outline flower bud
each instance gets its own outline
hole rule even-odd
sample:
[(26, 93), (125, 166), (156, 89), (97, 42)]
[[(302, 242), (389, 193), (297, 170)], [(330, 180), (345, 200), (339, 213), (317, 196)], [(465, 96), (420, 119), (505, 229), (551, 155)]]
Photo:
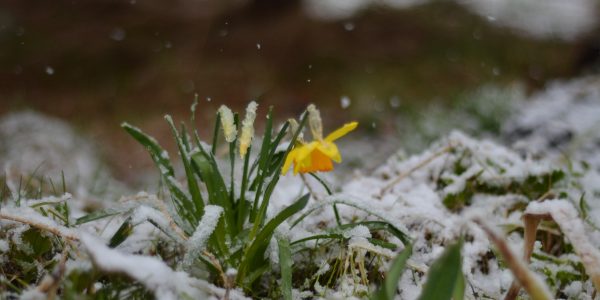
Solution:
[(222, 105), (218, 111), (220, 118), (223, 130), (226, 141), (230, 143), (234, 141), (236, 137), (237, 133), (237, 129), (235, 125), (234, 118), (232, 111), (226, 106)]
[(323, 131), (322, 126), (322, 122), (319, 111), (314, 104), (310, 104), (307, 108), (308, 114), (309, 114), (308, 118), (309, 126), (311, 130), (314, 139), (317, 140), (322, 140), (323, 138), (322, 133)]
[(256, 112), (258, 105), (255, 101), (251, 101), (248, 105), (246, 109), (246, 114), (244, 119), (242, 122), (241, 132), (239, 140), (239, 153), (242, 158), (245, 156), (254, 136), (254, 123), (256, 116)]

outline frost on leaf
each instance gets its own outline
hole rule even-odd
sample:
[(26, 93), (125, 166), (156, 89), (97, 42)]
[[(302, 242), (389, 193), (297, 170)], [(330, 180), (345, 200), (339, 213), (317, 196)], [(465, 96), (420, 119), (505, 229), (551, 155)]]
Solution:
[(82, 235), (81, 240), (86, 250), (91, 257), (96, 267), (105, 272), (122, 273), (143, 284), (148, 290), (152, 291), (157, 299), (178, 299), (184, 296), (195, 298), (207, 298), (214, 293), (222, 293), (219, 289), (203, 281), (189, 277), (185, 272), (175, 272), (161, 260), (155, 257), (126, 254), (109, 248), (94, 237), (89, 235)]
[(183, 265), (186, 267), (191, 266), (205, 248), (207, 240), (213, 232), (223, 211), (222, 207), (214, 205), (209, 205), (205, 207), (205, 213), (193, 234), (186, 243), (186, 252), (183, 259)]

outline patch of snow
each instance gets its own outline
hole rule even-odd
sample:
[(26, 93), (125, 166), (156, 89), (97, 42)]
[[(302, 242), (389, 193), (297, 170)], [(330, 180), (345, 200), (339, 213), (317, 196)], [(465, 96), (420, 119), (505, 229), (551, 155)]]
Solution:
[(586, 270), (586, 273), (595, 280), (600, 279), (600, 252), (597, 247), (590, 243), (589, 239), (586, 234), (584, 223), (579, 217), (577, 212), (571, 203), (566, 200), (550, 200), (542, 202), (530, 202), (524, 213), (536, 215), (542, 215), (549, 214), (560, 227), (561, 230), (570, 241), (581, 260)]
[(177, 272), (168, 267), (163, 261), (155, 257), (126, 254), (109, 248), (94, 237), (85, 233), (81, 238), (82, 243), (97, 267), (101, 270), (107, 272), (112, 272), (123, 273), (144, 285), (148, 290), (152, 291), (157, 299), (178, 299), (181, 297), (189, 297), (199, 299), (215, 299), (223, 297), (225, 291), (201, 280), (192, 278), (185, 272)]
[(9, 249), (9, 245), (7, 241), (3, 239), (0, 239), (0, 251), (1, 253), (8, 252), (8, 251), (10, 248)]
[(191, 266), (196, 258), (197, 259), (205, 248), (207, 241), (217, 225), (217, 224), (224, 209), (220, 206), (214, 205), (207, 205), (204, 209), (204, 214), (192, 236), (188, 240), (186, 243), (186, 251), (183, 260), (183, 266)]

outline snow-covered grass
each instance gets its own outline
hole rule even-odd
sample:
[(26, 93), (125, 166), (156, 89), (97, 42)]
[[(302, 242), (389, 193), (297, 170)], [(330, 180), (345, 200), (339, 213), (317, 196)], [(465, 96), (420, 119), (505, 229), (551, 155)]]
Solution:
[[(282, 165), (301, 131), (310, 118), (301, 116), (298, 128), (292, 131), (289, 121), (279, 126), (272, 124), (271, 112), (267, 113), (266, 130), (254, 139), (253, 120), (262, 116), (252, 104), (244, 121), (226, 108), (220, 109), (215, 122), (215, 135), (209, 143), (199, 140), (193, 130), (176, 129), (169, 117), (180, 156), (167, 153), (156, 140), (129, 124), (122, 126), (148, 150), (163, 180), (159, 195), (142, 192), (114, 201), (109, 198), (88, 206), (90, 192), (69, 183), (71, 177), (53, 183), (41, 176), (16, 175), (13, 167), (0, 179), (0, 297), (32, 299), (50, 297), (162, 299), (190, 298), (241, 299), (245, 298), (410, 299), (498, 299), (506, 296), (539, 299), (593, 299), (600, 279), (600, 206), (597, 202), (600, 173), (595, 126), (600, 120), (596, 113), (600, 95), (597, 77), (556, 83), (526, 102), (516, 98), (505, 111), (511, 117), (489, 123), (480, 121), (499, 111), (495, 109), (468, 110), (462, 115), (470, 132), (481, 126), (489, 138), (477, 138), (456, 130), (443, 135), (425, 149), (409, 156), (400, 150), (372, 172), (355, 173), (335, 182), (322, 174), (298, 176), (281, 174)], [(77, 163), (65, 172), (78, 170)]]

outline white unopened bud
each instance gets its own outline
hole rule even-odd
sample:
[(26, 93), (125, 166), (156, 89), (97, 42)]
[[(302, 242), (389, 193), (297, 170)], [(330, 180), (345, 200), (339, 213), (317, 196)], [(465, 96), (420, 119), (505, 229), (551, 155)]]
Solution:
[(322, 121), (321, 119), (319, 110), (316, 108), (314, 104), (310, 104), (307, 108), (308, 114), (309, 114), (308, 118), (309, 126), (311, 130), (314, 139), (317, 140), (321, 140), (323, 139), (322, 132), (323, 132), (322, 127)]
[[(292, 137), (298, 131), (300, 126), (296, 120), (292, 118), (288, 119), (288, 121), (290, 125), (290, 129), (289, 133), (290, 133)], [(299, 132), (297, 139), (297, 141), (303, 142), (304, 141), (303, 134), (302, 132)]]
[(219, 113), (223, 130), (226, 141), (230, 143), (234, 141), (237, 134), (237, 129), (235, 125), (234, 117), (232, 112), (227, 106), (223, 105), (219, 108), (218, 113)]
[(244, 119), (242, 122), (241, 132), (239, 142), (239, 153), (242, 158), (245, 156), (254, 136), (254, 123), (256, 116), (256, 112), (258, 105), (256, 102), (252, 101), (248, 105), (246, 109), (246, 114)]

